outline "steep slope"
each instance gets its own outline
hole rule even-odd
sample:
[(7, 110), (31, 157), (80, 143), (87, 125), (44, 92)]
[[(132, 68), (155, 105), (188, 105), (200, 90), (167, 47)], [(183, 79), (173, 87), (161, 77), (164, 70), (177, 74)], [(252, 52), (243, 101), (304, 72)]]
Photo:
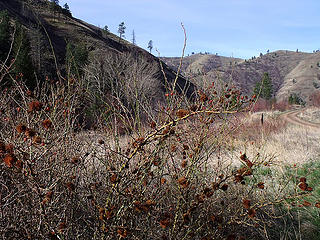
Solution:
[[(18, 20), (28, 31), (30, 38), (33, 51), (32, 53), (35, 64), (40, 69), (45, 69), (46, 74), (53, 73), (56, 69), (58, 73), (64, 72), (64, 65), (67, 41), (78, 43), (84, 43), (89, 51), (91, 56), (98, 54), (109, 53), (111, 52), (117, 55), (128, 54), (133, 58), (142, 58), (151, 64), (155, 64), (159, 67), (156, 76), (158, 80), (157, 86), (161, 86), (158, 93), (165, 91), (165, 79), (161, 70), (158, 58), (150, 54), (146, 51), (122, 39), (111, 33), (108, 33), (97, 27), (80, 20), (59, 12), (54, 13), (49, 7), (49, 1), (43, 0), (12, 0), (8, 1), (0, 1), (0, 10), (7, 10), (12, 18)], [(187, 89), (187, 94), (191, 96), (194, 91), (194, 87), (190, 82), (186, 81), (183, 77), (179, 76), (177, 83), (178, 90)], [(169, 82), (173, 81), (175, 77), (175, 72), (168, 67), (164, 62), (163, 69)], [(56, 66), (52, 63), (56, 59)]]
[(307, 101), (309, 101), (310, 96), (315, 92), (319, 92), (320, 84), (320, 53), (318, 52), (306, 57), (297, 64), (284, 78), (283, 83), (277, 93), (277, 98), (281, 99), (285, 99), (289, 94), (295, 93)]

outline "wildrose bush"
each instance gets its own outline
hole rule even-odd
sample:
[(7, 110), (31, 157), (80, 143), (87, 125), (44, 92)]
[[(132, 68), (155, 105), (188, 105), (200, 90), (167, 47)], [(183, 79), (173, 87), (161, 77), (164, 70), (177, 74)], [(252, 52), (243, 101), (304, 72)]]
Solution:
[[(0, 166), (1, 210), (0, 228), (3, 237), (7, 239), (27, 238), (76, 239), (114, 239), (118, 238), (131, 239), (243, 239), (242, 236), (260, 238), (265, 237), (265, 231), (275, 226), (271, 206), (285, 200), (290, 192), (282, 191), (288, 195), (279, 194), (270, 199), (268, 195), (268, 182), (264, 179), (257, 182), (256, 170), (263, 166), (267, 167), (272, 163), (270, 159), (257, 156), (251, 159), (244, 153), (236, 153), (237, 163), (226, 161), (225, 138), (233, 133), (234, 129), (227, 124), (233, 114), (247, 110), (254, 100), (242, 96), (238, 90), (228, 86), (218, 92), (213, 85), (199, 92), (196, 99), (192, 102), (174, 92), (166, 94), (167, 104), (158, 109), (153, 109), (154, 113), (149, 128), (136, 128), (131, 134), (126, 136), (127, 143), (117, 134), (99, 129), (94, 133), (101, 136), (86, 135), (78, 124), (77, 119), (84, 102), (92, 97), (91, 88), (76, 79), (69, 79), (67, 84), (50, 85), (32, 93), (16, 81), (15, 87), (1, 92), (0, 155), (2, 162)], [(102, 101), (101, 106), (120, 117), (127, 118), (129, 109)], [(302, 189), (297, 193), (298, 197), (309, 189)], [(136, 114), (127, 119), (136, 121)]]
[[(21, 83), (15, 82), (15, 86), (9, 89), (1, 89), (1, 107), (0, 141), (1, 149), (0, 157), (2, 161), (0, 178), (1, 186), (1, 219), (0, 228), (1, 236), (6, 239), (20, 239), (25, 238), (32, 239), (53, 237), (53, 232), (72, 229), (68, 236), (73, 239), (80, 235), (89, 238), (94, 234), (93, 225), (87, 227), (86, 222), (90, 221), (91, 214), (84, 199), (80, 199), (73, 193), (83, 191), (74, 187), (80, 179), (77, 174), (85, 157), (82, 147), (75, 139), (73, 133), (81, 127), (77, 125), (76, 109), (80, 105), (82, 90), (74, 80), (70, 80), (65, 86), (61, 84), (44, 86), (40, 92), (31, 92)], [(71, 225), (65, 226), (70, 221)]]

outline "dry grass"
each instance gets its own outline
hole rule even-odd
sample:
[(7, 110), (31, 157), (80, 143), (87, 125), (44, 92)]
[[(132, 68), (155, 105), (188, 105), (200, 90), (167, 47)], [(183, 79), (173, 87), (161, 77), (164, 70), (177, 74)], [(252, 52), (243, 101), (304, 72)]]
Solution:
[[(274, 159), (280, 164), (290, 165), (297, 164), (302, 164), (318, 157), (320, 152), (320, 148), (319, 144), (320, 138), (320, 128), (317, 128), (286, 123), (281, 117), (281, 113), (278, 111), (270, 112), (259, 112), (248, 115), (243, 119), (243, 128), (240, 128), (239, 135), (240, 139), (237, 143), (238, 147), (246, 144), (249, 151), (256, 155), (257, 149), (261, 149), (266, 154), (277, 156)], [(316, 122), (320, 111), (319, 108), (308, 108), (300, 113), (298, 116), (302, 116), (302, 119), (312, 122)], [(261, 114), (263, 113), (264, 119), (264, 125), (261, 124)]]

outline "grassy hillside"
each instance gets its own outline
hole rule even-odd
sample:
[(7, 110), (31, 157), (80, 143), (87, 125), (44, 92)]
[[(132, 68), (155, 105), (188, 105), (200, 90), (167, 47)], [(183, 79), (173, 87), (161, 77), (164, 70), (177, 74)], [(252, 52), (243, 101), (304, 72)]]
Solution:
[[(191, 79), (197, 84), (202, 84), (203, 79), (208, 82), (214, 80), (221, 79), (225, 81), (231, 81), (242, 89), (246, 93), (250, 94), (256, 83), (261, 80), (264, 72), (268, 72), (271, 77), (276, 98), (280, 101), (287, 100), (290, 94), (294, 93), (298, 95), (307, 102), (309, 102), (309, 97), (318, 91), (319, 85), (320, 67), (319, 69), (320, 53), (306, 53), (281, 50), (266, 54), (258, 58), (247, 60), (236, 59), (212, 55), (200, 54), (192, 55), (184, 58), (183, 66), (182, 70), (186, 76), (193, 75)], [(177, 58), (162, 58), (168, 65), (176, 68), (179, 63)]]

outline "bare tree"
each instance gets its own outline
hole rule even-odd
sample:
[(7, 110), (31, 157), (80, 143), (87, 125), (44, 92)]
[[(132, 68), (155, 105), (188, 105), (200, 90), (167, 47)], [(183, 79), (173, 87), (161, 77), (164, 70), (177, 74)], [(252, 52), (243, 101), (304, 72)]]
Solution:
[[(96, 55), (92, 62), (87, 66), (85, 71), (86, 73), (85, 79), (91, 92), (95, 93), (90, 101), (94, 103), (104, 103), (112, 104), (112, 102), (121, 107), (121, 112), (125, 114), (128, 120), (139, 119), (151, 116), (154, 111), (156, 102), (163, 97), (159, 92), (161, 88), (160, 84), (155, 77), (158, 67), (156, 64), (151, 64), (142, 58), (138, 58), (130, 54), (125, 54), (121, 55), (112, 53), (103, 53), (105, 54)], [(138, 120), (133, 124), (140, 124)]]
[(136, 41), (135, 32), (133, 29), (132, 34), (132, 44), (135, 45), (136, 45)]

